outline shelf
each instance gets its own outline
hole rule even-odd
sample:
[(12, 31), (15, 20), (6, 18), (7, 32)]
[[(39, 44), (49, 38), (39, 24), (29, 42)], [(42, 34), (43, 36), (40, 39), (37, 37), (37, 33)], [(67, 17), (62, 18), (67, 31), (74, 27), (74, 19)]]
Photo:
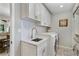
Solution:
[(8, 32), (3, 32), (1, 33), (0, 34), (2, 36), (10, 35), (10, 33)]
[(51, 28), (51, 26), (42, 25), (41, 23), (39, 24), (38, 25), (38, 26), (45, 27)]

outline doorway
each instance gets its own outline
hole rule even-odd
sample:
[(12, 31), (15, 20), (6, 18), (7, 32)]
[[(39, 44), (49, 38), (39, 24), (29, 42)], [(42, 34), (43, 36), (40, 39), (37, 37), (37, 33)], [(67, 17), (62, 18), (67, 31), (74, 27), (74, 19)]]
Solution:
[(10, 14), (10, 4), (8, 3), (0, 3), (0, 56), (9, 56), (10, 50), (10, 20), (11, 22), (10, 17), (11, 19)]

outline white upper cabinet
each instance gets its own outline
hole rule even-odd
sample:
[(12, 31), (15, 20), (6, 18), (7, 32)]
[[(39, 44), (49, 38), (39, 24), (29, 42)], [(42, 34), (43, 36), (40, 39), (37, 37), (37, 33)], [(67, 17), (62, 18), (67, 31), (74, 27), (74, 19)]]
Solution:
[(40, 4), (41, 14), (41, 25), (50, 27), (51, 25), (50, 26), (51, 22), (51, 15), (46, 7), (42, 4)]
[(35, 4), (35, 19), (39, 21), (40, 21), (42, 26), (46, 26), (50, 27), (51, 22), (50, 24), (51, 20), (51, 15), (48, 10), (43, 4), (39, 3)]
[(47, 15), (47, 23), (50, 28), (51, 26), (51, 15), (49, 11), (48, 11), (46, 15)]
[(51, 22), (51, 15), (47, 8), (42, 4), (36, 4), (36, 14), (35, 14), (38, 20), (40, 20), (42, 26), (46, 26), (50, 27), (51, 25), (50, 26)]
[(32, 3), (21, 3), (21, 16), (22, 18), (27, 17), (34, 19), (35, 19), (35, 11), (34, 4)]
[(36, 3), (35, 6), (35, 19), (39, 21), (41, 20), (41, 14), (40, 3)]
[(46, 26), (47, 26), (47, 24), (46, 21), (47, 23), (46, 17), (47, 19), (47, 14), (46, 16), (47, 11), (45, 7), (41, 4), (40, 6), (41, 8), (41, 25)]
[(46, 26), (50, 27), (51, 22), (50, 24), (51, 20), (51, 15), (47, 8), (42, 4), (40, 3), (22, 3), (21, 6), (21, 17), (23, 18), (24, 17), (28, 17), (33, 19), (34, 20), (40, 21), (41, 24), (39, 25)]

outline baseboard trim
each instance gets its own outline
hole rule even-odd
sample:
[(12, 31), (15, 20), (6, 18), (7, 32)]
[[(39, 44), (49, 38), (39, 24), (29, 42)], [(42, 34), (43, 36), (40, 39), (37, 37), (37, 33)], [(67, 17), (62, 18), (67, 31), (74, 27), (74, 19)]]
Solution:
[(60, 45), (59, 44), (59, 48), (70, 49), (72, 50), (73, 48), (68, 47)]

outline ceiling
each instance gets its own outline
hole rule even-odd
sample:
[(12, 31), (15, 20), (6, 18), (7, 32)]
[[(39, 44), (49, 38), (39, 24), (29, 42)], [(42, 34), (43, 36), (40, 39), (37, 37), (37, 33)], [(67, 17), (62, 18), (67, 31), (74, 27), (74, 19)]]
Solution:
[[(74, 7), (75, 3), (45, 3), (45, 4), (50, 11), (54, 14), (65, 12), (70, 11), (72, 11), (73, 7)], [(60, 8), (60, 5), (63, 5), (63, 7), (61, 6)], [(61, 9), (61, 7), (62, 7), (62, 8)]]

